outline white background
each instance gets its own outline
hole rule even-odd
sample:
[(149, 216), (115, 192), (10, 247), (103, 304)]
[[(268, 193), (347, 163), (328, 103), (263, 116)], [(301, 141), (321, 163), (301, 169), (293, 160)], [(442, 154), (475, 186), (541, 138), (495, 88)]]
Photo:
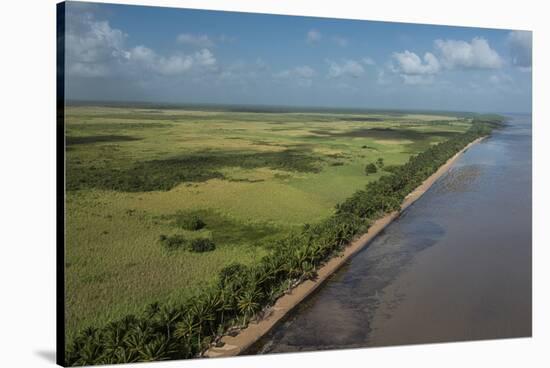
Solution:
[[(0, 367), (42, 367), (54, 365), (55, 349), (55, 19), (55, 0), (19, 1), (13, 0), (0, 2), (0, 88), (2, 113), (0, 117), (0, 341)], [(183, 7), (318, 16), (534, 30), (533, 94), (534, 172), (534, 319), (533, 338), (467, 343), (456, 343), (387, 348), (376, 348), (316, 353), (288, 354), (212, 360), (188, 361), (132, 365), (142, 367), (263, 367), (315, 366), (320, 367), (391, 367), (396, 366), (417, 367), (531, 367), (550, 366), (549, 246), (549, 238), (545, 229), (550, 223), (542, 210), (549, 207), (549, 125), (550, 92), (548, 88), (549, 79), (549, 12), (544, 1), (416, 0), (355, 1), (287, 0), (207, 0), (197, 1), (174, 0), (170, 1), (129, 1), (133, 3)]]

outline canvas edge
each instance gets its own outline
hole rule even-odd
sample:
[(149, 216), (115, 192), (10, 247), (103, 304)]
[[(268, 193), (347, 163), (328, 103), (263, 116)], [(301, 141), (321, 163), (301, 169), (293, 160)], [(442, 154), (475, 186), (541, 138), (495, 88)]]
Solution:
[(65, 272), (64, 268), (65, 262), (65, 124), (64, 126), (65, 105), (65, 2), (56, 3), (56, 115), (56, 365), (65, 366), (65, 347), (66, 343), (65, 324)]

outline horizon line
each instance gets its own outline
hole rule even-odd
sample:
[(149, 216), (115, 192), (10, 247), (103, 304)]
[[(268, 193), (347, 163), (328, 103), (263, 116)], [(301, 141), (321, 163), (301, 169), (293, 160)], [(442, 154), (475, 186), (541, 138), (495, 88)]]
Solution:
[(70, 106), (80, 105), (97, 106), (107, 106), (111, 105), (121, 107), (125, 105), (143, 105), (156, 106), (160, 108), (167, 107), (217, 107), (221, 108), (226, 107), (241, 107), (253, 109), (277, 109), (300, 110), (307, 112), (307, 110), (331, 110), (335, 112), (339, 110), (349, 112), (354, 111), (389, 112), (420, 112), (443, 113), (476, 114), (532, 114), (532, 111), (497, 112), (488, 110), (486, 111), (442, 109), (421, 108), (377, 107), (341, 106), (301, 105), (267, 104), (239, 103), (225, 103), (203, 102), (178, 102), (131, 100), (109, 100), (75, 99), (65, 99), (65, 105)]

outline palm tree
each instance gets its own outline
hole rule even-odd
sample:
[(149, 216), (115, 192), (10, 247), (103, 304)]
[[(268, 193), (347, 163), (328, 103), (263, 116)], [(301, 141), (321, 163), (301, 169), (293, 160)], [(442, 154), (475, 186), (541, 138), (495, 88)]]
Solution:
[(314, 265), (311, 263), (306, 261), (304, 262), (303, 262), (301, 266), (302, 268), (303, 278), (307, 279), (311, 279), (316, 276), (316, 271)]
[(139, 357), (137, 353), (137, 352), (122, 348), (118, 348), (116, 352), (115, 353), (114, 358), (112, 362), (109, 362), (109, 364), (114, 363), (130, 363), (137, 362)]
[(92, 365), (100, 363), (100, 362), (103, 357), (104, 350), (102, 346), (95, 341), (96, 340), (88, 339), (79, 349), (79, 357), (73, 365)]
[(136, 322), (127, 334), (124, 341), (126, 345), (131, 351), (138, 352), (145, 346), (148, 340), (153, 333), (153, 329), (149, 320), (141, 320)]
[(301, 276), (302, 272), (302, 264), (308, 260), (309, 256), (307, 247), (301, 247), (296, 249), (295, 249), (291, 257), (291, 266), (290, 271), (292, 276), (296, 277)]
[(174, 352), (169, 341), (167, 337), (163, 335), (159, 335), (153, 339), (139, 350), (140, 358), (141, 361), (153, 361), (166, 360), (170, 358), (170, 354)]
[(195, 320), (194, 315), (187, 313), (180, 322), (177, 323), (175, 328), (174, 335), (177, 338), (184, 339), (185, 341), (189, 341), (198, 327), (198, 325)]
[(212, 318), (207, 321), (209, 325), (211, 335), (216, 333), (214, 326), (218, 320), (219, 317), (217, 312), (219, 311), (221, 304), (222, 306), (222, 301), (221, 296), (219, 290), (214, 290), (214, 289), (206, 293), (206, 296), (202, 299), (206, 310), (210, 311), (211, 316)]
[(236, 312), (236, 301), (234, 292), (230, 289), (224, 288), (219, 292), (219, 296), (220, 302), (218, 306), (217, 310), (220, 314), (220, 326), (223, 330), (225, 327), (226, 317), (227, 313)]
[(268, 304), (269, 303), (273, 303), (278, 297), (282, 295), (281, 288), (274, 285), (272, 285), (272, 287), (268, 290), (267, 295)]
[(271, 289), (273, 283), (276, 279), (276, 276), (279, 271), (280, 265), (276, 262), (266, 261), (261, 263), (256, 267), (255, 267), (252, 279), (254, 280), (254, 284), (258, 285), (261, 289), (266, 291)]
[(256, 289), (249, 289), (242, 294), (238, 299), (238, 307), (240, 312), (243, 313), (243, 324), (253, 315), (260, 309), (260, 305), (257, 301), (261, 295)]
[(158, 314), (158, 319), (161, 326), (166, 328), (167, 338), (170, 339), (171, 337), (171, 327), (181, 316), (181, 311), (176, 308), (168, 307), (164, 307)]
[(155, 302), (148, 305), (145, 310), (146, 317), (151, 319), (155, 317), (160, 311), (160, 306), (158, 302)]
[(196, 320), (198, 326), (197, 331), (198, 341), (197, 345), (199, 352), (202, 351), (202, 334), (205, 323), (209, 323), (215, 319), (213, 314), (213, 310), (202, 300), (197, 300), (195, 304), (191, 308), (190, 312)]
[(113, 322), (106, 326), (103, 333), (102, 338), (102, 342), (107, 352), (110, 356), (114, 356), (116, 351), (120, 348), (124, 346), (124, 341), (126, 334), (128, 331), (128, 326), (122, 321), (118, 322)]

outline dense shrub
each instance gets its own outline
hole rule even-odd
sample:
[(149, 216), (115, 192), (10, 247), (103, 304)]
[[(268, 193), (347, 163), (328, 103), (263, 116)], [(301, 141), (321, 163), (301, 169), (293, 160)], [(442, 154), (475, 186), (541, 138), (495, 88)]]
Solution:
[(177, 235), (168, 236), (164, 235), (160, 235), (160, 241), (161, 243), (166, 249), (171, 250), (186, 248), (188, 241), (181, 235), (177, 234)]
[(97, 136), (66, 136), (65, 140), (66, 146), (81, 144), (88, 144), (101, 143), (108, 142), (106, 143), (115, 142), (120, 142), (133, 141), (140, 140), (140, 138), (130, 136), (118, 135), (101, 135)]
[(215, 250), (215, 244), (211, 239), (205, 238), (186, 239), (183, 235), (177, 234), (171, 236), (161, 235), (160, 240), (161, 244), (168, 250), (175, 250), (180, 249), (187, 250), (193, 252), (204, 252), (211, 251)]
[(176, 225), (186, 230), (194, 231), (199, 230), (205, 227), (207, 225), (206, 224), (198, 215), (194, 214), (188, 214), (186, 215), (181, 215), (177, 217), (176, 221)]
[(224, 151), (214, 152), (208, 151), (183, 155), (166, 159), (136, 162), (124, 167), (92, 167), (68, 164), (66, 179), (67, 190), (76, 190), (88, 188), (94, 188), (128, 192), (142, 192), (161, 190), (167, 191), (184, 182), (202, 182), (212, 179), (225, 177), (220, 170), (224, 167), (238, 167), (249, 169), (263, 167), (288, 171), (301, 172), (319, 172), (319, 163), (322, 159), (310, 150), (302, 149), (288, 149), (283, 151), (250, 153), (237, 151), (233, 152)]
[(366, 165), (365, 170), (366, 175), (372, 174), (377, 172), (377, 168), (375, 164), (374, 163), (370, 163)]
[(212, 251), (215, 249), (215, 245), (213, 241), (211, 239), (205, 238), (197, 238), (189, 241), (187, 249), (190, 251), (195, 252), (203, 252)]
[[(467, 144), (478, 137), (489, 134), (498, 123), (493, 120), (489, 123), (476, 121), (469, 130), (410, 158), (405, 165), (392, 168), (391, 172), (368, 185), (337, 206), (335, 215), (319, 223), (307, 226), (273, 242), (273, 252), (251, 267), (233, 263), (220, 271), (216, 286), (205, 290), (198, 296), (181, 305), (161, 307), (157, 304), (152, 304), (139, 316), (128, 316), (98, 329), (90, 328), (82, 331), (67, 347), (66, 365), (108, 364), (197, 357), (204, 351), (215, 336), (224, 333), (228, 327), (245, 324), (266, 305), (272, 303), (288, 289), (302, 280), (315, 277), (315, 270), (335, 253), (339, 252), (358, 234), (367, 230), (370, 223), (385, 213), (398, 210), (405, 196), (409, 193)], [(215, 245), (208, 239), (187, 242), (179, 235), (161, 237), (161, 242), (168, 248), (178, 248), (187, 244), (203, 251)]]

